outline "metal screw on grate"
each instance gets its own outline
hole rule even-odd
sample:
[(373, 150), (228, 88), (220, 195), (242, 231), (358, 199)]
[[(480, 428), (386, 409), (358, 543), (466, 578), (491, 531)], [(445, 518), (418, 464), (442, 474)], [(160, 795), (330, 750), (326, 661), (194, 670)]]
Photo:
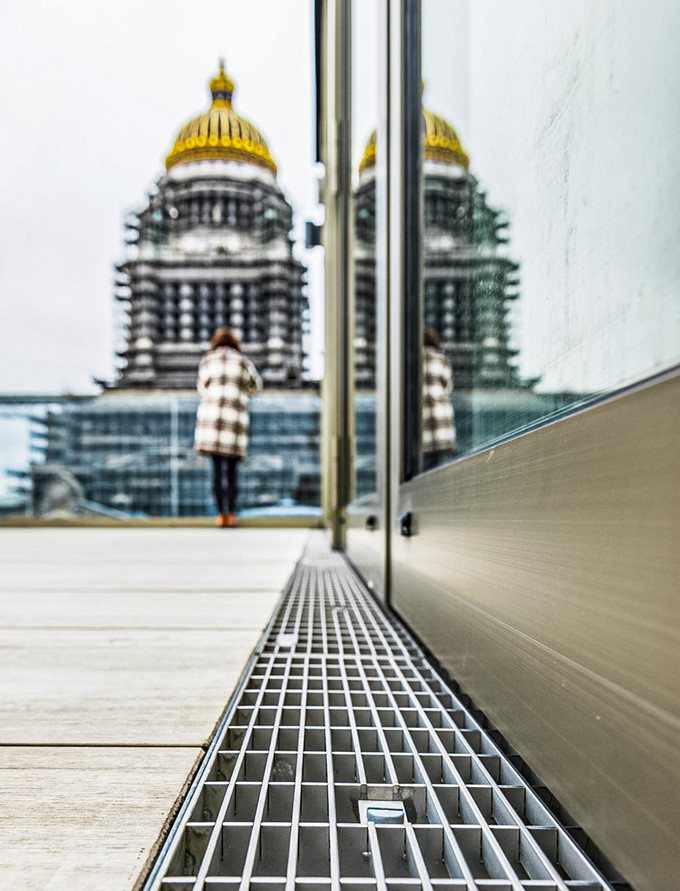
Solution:
[(147, 891), (230, 888), (241, 891), (384, 891), (411, 891), (417, 889), (543, 889), (593, 891), (613, 888), (550, 811), (505, 754), (427, 660), (406, 630), (380, 608), (342, 557), (323, 545), (309, 549), (284, 593), (250, 669), (207, 756), (206, 763), (146, 885)]

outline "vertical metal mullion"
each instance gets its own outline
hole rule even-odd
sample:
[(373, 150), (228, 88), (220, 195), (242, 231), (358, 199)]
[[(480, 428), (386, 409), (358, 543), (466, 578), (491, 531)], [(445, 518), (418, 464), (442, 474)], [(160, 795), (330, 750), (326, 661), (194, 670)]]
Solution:
[(389, 507), (386, 538), (386, 601), (390, 603), (392, 579), (392, 536), (396, 534), (398, 495), (402, 481), (417, 472), (420, 451), (419, 430), (420, 343), (412, 347), (412, 340), (420, 340), (420, 274), (419, 191), (420, 145), (420, 0), (386, 0), (388, 7), (388, 138), (387, 174), (388, 182), (388, 298), (387, 305), (388, 373), (387, 391), (388, 439), (387, 460), (389, 464), (386, 498)]
[(351, 372), (352, 263), (351, 188), (351, 0), (327, 0), (323, 7), (324, 21), (325, 78), (323, 85), (325, 112), (324, 122), (323, 159), (326, 166), (325, 195), (326, 220), (324, 230), (326, 280), (325, 365), (322, 395), (324, 410), (322, 415), (324, 515), (330, 523), (333, 548), (344, 547), (344, 513), (350, 497), (351, 485), (352, 412), (351, 397), (353, 383)]
[(403, 289), (402, 294), (403, 322), (401, 334), (402, 348), (402, 395), (404, 408), (402, 417), (403, 459), (401, 478), (406, 481), (420, 471), (421, 391), (422, 365), (421, 359), (422, 337), (421, 262), (421, 150), (422, 143), (421, 124), (422, 111), (421, 86), (421, 31), (420, 0), (403, 0), (402, 67), (403, 116), (403, 181), (402, 210)]
[(392, 575), (392, 540), (395, 528), (401, 461), (400, 433), (401, 429), (400, 372), (401, 363), (400, 346), (401, 317), (400, 300), (400, 285), (403, 271), (401, 265), (402, 257), (400, 248), (402, 235), (401, 206), (401, 183), (399, 173), (401, 162), (401, 134), (403, 130), (401, 95), (400, 91), (403, 54), (401, 45), (402, 9), (401, 0), (386, 0), (386, 42), (387, 48), (384, 132), (386, 224), (385, 239), (385, 272), (386, 276), (385, 315), (386, 358), (385, 363), (385, 448), (383, 458), (386, 467), (384, 500), (386, 513), (385, 568), (385, 593), (387, 603), (391, 601)]
[(388, 602), (390, 597), (391, 557), (392, 474), (391, 439), (391, 393), (390, 315), (389, 308), (391, 272), (390, 257), (391, 212), (389, 178), (391, 151), (389, 86), (391, 78), (391, 0), (380, 0), (378, 7), (378, 125), (376, 131), (375, 198), (375, 275), (376, 345), (376, 399), (375, 403), (376, 421), (376, 456), (380, 456), (376, 469), (376, 492), (380, 504), (382, 537), (381, 596)]

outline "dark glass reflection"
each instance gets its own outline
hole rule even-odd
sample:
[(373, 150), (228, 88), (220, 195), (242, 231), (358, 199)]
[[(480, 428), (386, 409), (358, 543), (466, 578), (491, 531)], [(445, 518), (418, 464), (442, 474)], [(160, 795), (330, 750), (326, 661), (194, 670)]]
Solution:
[[(422, 397), (422, 467), (426, 470), (451, 459), (457, 451), (466, 452), (476, 444), (467, 404), (472, 393), (495, 391), (501, 399), (504, 391), (528, 388), (520, 381), (514, 361), (516, 353), (510, 346), (509, 304), (518, 297), (518, 265), (501, 250), (508, 241), (508, 220), (488, 204), (485, 193), (470, 170), (470, 160), (450, 122), (423, 107), (421, 185), (423, 196), (422, 268), (424, 329)], [(452, 412), (454, 392), (460, 433), (453, 433)]]
[[(512, 344), (512, 308), (520, 296), (520, 264), (512, 257), (509, 217), (491, 203), (453, 126), (443, 117), (423, 108), (421, 169), (422, 211), (421, 263), (422, 281), (422, 325), (427, 339), (421, 357), (421, 467), (426, 470), (537, 425), (584, 399), (584, 395), (568, 392), (534, 392), (539, 378), (523, 379), (518, 369), (519, 351)], [(356, 295), (355, 376), (357, 419), (357, 496), (374, 490), (375, 470), (374, 394), (376, 379), (376, 252), (375, 183), (376, 133), (369, 138), (359, 168), (355, 195), (355, 289)]]
[(469, 168), (469, 158), (462, 148), (453, 128), (440, 117), (424, 110), (422, 186), (424, 196), (423, 265), (424, 325), (438, 331), (444, 352), (451, 360), (456, 387), (463, 390), (516, 387), (520, 384), (513, 360), (516, 354), (509, 346), (508, 304), (517, 297), (518, 265), (499, 251), (499, 247), (507, 243), (508, 221), (488, 205), (485, 195)]
[(354, 363), (354, 414), (355, 436), (354, 465), (354, 499), (377, 492), (376, 379), (377, 356), (376, 251), (376, 132), (369, 136), (378, 116), (378, 67), (375, 49), (378, 38), (378, 4), (355, 0), (352, 9), (354, 35), (353, 70), (353, 103), (352, 112), (354, 199), (354, 332), (353, 341)]
[(453, 389), (451, 362), (441, 348), (441, 341), (435, 329), (430, 327), (425, 330), (423, 342), (422, 359), (421, 429), (423, 470), (427, 470), (455, 456), (457, 442), (451, 396)]
[[(658, 89), (668, 81), (668, 28), (649, 29), (649, 39), (641, 49), (635, 17), (625, 16), (610, 24), (607, 44), (585, 45), (577, 37), (597, 27), (598, 12), (565, 3), (532, 25), (534, 40), (515, 28), (516, 13), (505, 3), (474, 4), (463, 0), (422, 0), (420, 70), (409, 77), (425, 78), (420, 170), (422, 225), (405, 235), (421, 244), (422, 326), (435, 328), (451, 365), (458, 456), (484, 448), (554, 420), (598, 399), (673, 367), (678, 361), (678, 253), (667, 248), (675, 239), (673, 152), (680, 134), (673, 90)], [(648, 136), (645, 164), (634, 153), (621, 151), (621, 136), (632, 122)], [(611, 53), (610, 46), (636, 46), (638, 53)], [(419, 374), (418, 363), (408, 356), (410, 375)], [(575, 76), (579, 89), (561, 90)], [(409, 380), (412, 392), (419, 392), (418, 382)]]
[(375, 133), (359, 168), (359, 183), (355, 193), (355, 335), (354, 339), (355, 417), (356, 444), (355, 453), (355, 496), (359, 497), (376, 491), (376, 344), (377, 340), (376, 321), (376, 281), (375, 160)]
[(422, 238), (422, 316), (426, 337), (440, 340), (441, 364), (448, 359), (453, 374), (449, 393), (455, 419), (455, 444), (449, 448), (443, 430), (447, 422), (442, 405), (437, 423), (442, 442), (434, 442), (426, 424), (427, 404), (432, 397), (428, 390), (428, 354), (433, 346), (423, 346), (423, 400), (422, 465), (425, 470), (535, 426), (537, 422), (555, 416), (584, 397), (573, 393), (535, 393), (539, 378), (523, 379), (518, 370), (519, 350), (512, 346), (512, 307), (520, 296), (520, 265), (512, 256), (509, 217), (491, 204), (452, 125), (442, 117), (423, 107), (421, 177), (423, 217)]

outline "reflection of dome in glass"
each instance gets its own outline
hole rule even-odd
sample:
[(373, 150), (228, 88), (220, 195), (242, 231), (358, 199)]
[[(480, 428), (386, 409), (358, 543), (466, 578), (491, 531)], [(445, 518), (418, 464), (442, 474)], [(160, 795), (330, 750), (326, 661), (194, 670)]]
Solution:
[[(451, 125), (441, 117), (430, 112), (423, 108), (421, 118), (423, 134), (423, 160), (432, 160), (463, 167), (467, 169), (471, 160), (463, 148), (455, 131)], [(376, 133), (375, 130), (369, 139), (362, 159), (359, 166), (359, 172), (362, 173), (375, 166), (376, 150)]]
[(225, 75), (224, 66), (221, 61), (219, 75), (211, 81), (212, 104), (210, 109), (192, 120), (181, 129), (176, 139), (172, 150), (166, 159), (166, 166), (168, 170), (176, 166), (196, 161), (211, 160), (231, 160), (255, 165), (276, 173), (276, 165), (261, 134), (246, 120), (237, 114), (232, 106), (233, 82)]

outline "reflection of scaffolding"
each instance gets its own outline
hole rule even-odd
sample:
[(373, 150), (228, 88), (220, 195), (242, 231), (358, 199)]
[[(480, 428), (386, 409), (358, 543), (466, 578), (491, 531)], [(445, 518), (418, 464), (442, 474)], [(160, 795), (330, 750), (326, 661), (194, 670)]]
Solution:
[[(422, 238), (423, 324), (435, 329), (452, 364), (455, 387), (462, 390), (527, 389), (527, 383), (520, 380), (515, 364), (516, 352), (511, 346), (510, 306), (519, 296), (518, 264), (506, 256), (508, 220), (498, 211), (490, 207), (475, 178), (467, 171), (457, 167), (427, 163), (423, 167), (423, 219)], [(375, 387), (376, 350), (375, 180), (370, 170), (362, 177), (355, 196), (356, 331), (355, 336), (355, 379), (358, 387)]]
[[(470, 391), (455, 390), (452, 397), (459, 454), (466, 454), (535, 428), (540, 423), (555, 420), (573, 411), (575, 407), (592, 399), (592, 394), (578, 394), (565, 392), (536, 393), (526, 388)], [(364, 390), (355, 392), (355, 412), (356, 440), (354, 461), (355, 475), (355, 498), (377, 491), (376, 408), (376, 391)]]

